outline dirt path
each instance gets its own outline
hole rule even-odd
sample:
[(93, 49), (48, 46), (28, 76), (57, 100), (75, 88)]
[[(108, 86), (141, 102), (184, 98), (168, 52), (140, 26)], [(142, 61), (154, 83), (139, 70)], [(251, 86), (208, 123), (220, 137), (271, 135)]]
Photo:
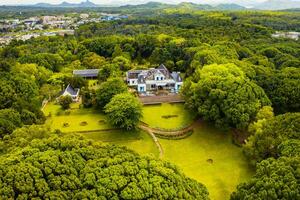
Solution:
[(157, 138), (152, 131), (151, 128), (143, 125), (138, 126), (143, 130), (144, 130), (151, 136), (157, 147), (159, 151), (159, 158), (161, 159), (163, 157), (164, 153), (163, 149), (160, 143)]
[(192, 131), (195, 126), (201, 122), (201, 119), (194, 121), (193, 123), (186, 127), (178, 130), (164, 130), (156, 128), (149, 127), (147, 124), (141, 123), (138, 127), (145, 131), (151, 136), (157, 147), (159, 151), (159, 158), (162, 158), (164, 154), (164, 151), (160, 143), (155, 134), (167, 137), (171, 137), (184, 135), (190, 131)]

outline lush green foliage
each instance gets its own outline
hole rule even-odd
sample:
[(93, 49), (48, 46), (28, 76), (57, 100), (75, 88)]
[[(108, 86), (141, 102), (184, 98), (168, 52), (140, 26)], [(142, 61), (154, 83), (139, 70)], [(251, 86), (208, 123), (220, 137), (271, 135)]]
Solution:
[(184, 176), (174, 165), (166, 162), (145, 157), (141, 157), (127, 149), (113, 146), (103, 146), (99, 144), (76, 137), (54, 137), (34, 140), (21, 149), (16, 149), (12, 152), (2, 155), (0, 166), (1, 182), (0, 196), (4, 199), (11, 198), (25, 199), (29, 198), (42, 199), (82, 199), (89, 198), (94, 199), (98, 198), (103, 199), (174, 199), (178, 198), (183, 199), (208, 199), (208, 193), (205, 187), (201, 184)]
[[(73, 16), (73, 11), (88, 12), (96, 16), (98, 11), (129, 14), (129, 19), (124, 20), (84, 24), (77, 29), (74, 36), (39, 37), (24, 41), (12, 41), (9, 45), (0, 48), (0, 133), (5, 141), (17, 132), (28, 136), (32, 130), (15, 129), (20, 126), (44, 122), (44, 116), (40, 110), (43, 100), (56, 98), (61, 90), (69, 84), (82, 89), (82, 102), (84, 107), (91, 107), (96, 104), (102, 109), (117, 95), (127, 91), (127, 87), (121, 79), (129, 69), (146, 69), (164, 63), (170, 70), (184, 72), (185, 85), (182, 91), (186, 98), (187, 106), (207, 120), (211, 121), (220, 127), (231, 127), (246, 130), (249, 123), (248, 130), (251, 135), (244, 149), (251, 162), (255, 164), (262, 161), (257, 170), (257, 175), (250, 181), (241, 186), (231, 198), (238, 199), (266, 198), (265, 193), (270, 198), (297, 198), (291, 190), (298, 192), (299, 176), (295, 170), (293, 162), (299, 155), (299, 132), (298, 113), (288, 114), (286, 112), (300, 112), (300, 84), (300, 41), (283, 38), (274, 38), (270, 35), (278, 30), (289, 31), (300, 31), (300, 16), (298, 12), (286, 11), (277, 12), (257, 11), (201, 11), (209, 8), (186, 3), (175, 6), (153, 3), (143, 6), (126, 6), (118, 8), (64, 9), (22, 8), (22, 16), (19, 8), (1, 8), (0, 16), (4, 19), (13, 17), (20, 18), (61, 13)], [(72, 121), (71, 126), (63, 129), (67, 132), (93, 128), (112, 128), (94, 120), (97, 116), (102, 123), (107, 119), (102, 113), (94, 113), (88, 108), (89, 115), (83, 116), (76, 109), (68, 116), (58, 108), (58, 112), (53, 113), (53, 127), (62, 128), (62, 123)], [(72, 70), (86, 68), (99, 69), (100, 88), (96, 92), (88, 86), (82, 78), (72, 77)], [(12, 147), (21, 144), (25, 146), (30, 142), (22, 138), (1, 147), (2, 151), (7, 151)], [(78, 187), (77, 180), (63, 176), (61, 185)], [(44, 189), (42, 181), (22, 188), (28, 191), (33, 187)], [(32, 177), (45, 176), (32, 167)], [(79, 191), (62, 193), (70, 198)], [(47, 151), (38, 153), (41, 159), (48, 156)], [(45, 194), (50, 190), (45, 189), (34, 194)], [(26, 166), (30, 159), (18, 162)], [(87, 127), (80, 126), (81, 122), (90, 123)], [(91, 189), (89, 185), (80, 195)], [(274, 117), (271, 104), (275, 114), (285, 114)], [(172, 142), (170, 149), (175, 150)], [(197, 147), (198, 143), (189, 144)], [(289, 176), (282, 176), (283, 171)], [(85, 198), (84, 194), (77, 198)], [(14, 170), (19, 170), (19, 164)], [(14, 190), (8, 190), (7, 195)], [(14, 194), (20, 194), (19, 190)], [(149, 195), (146, 191), (143, 195)]]
[(142, 106), (140, 102), (137, 98), (132, 95), (128, 93), (122, 93), (114, 96), (111, 100), (105, 107), (105, 112), (108, 116), (109, 121), (114, 125), (128, 130), (136, 128), (142, 116)]
[(72, 97), (68, 95), (64, 95), (66, 96), (60, 96), (58, 100), (59, 103), (63, 109), (67, 109), (71, 106), (70, 105), (73, 101), (72, 102)]
[(272, 200), (291, 199), (300, 199), (300, 180), (299, 178), (300, 174), (299, 170), (300, 166), (300, 157), (294, 157), (290, 158), (282, 157), (277, 160), (270, 158), (261, 162), (257, 167), (256, 174), (252, 179), (245, 183), (239, 185), (236, 192), (231, 195), (231, 200), (250, 199), (268, 199)]
[(96, 90), (96, 101), (97, 105), (101, 108), (104, 108), (105, 105), (110, 102), (111, 99), (116, 95), (127, 91), (127, 87), (123, 81), (121, 79), (117, 78), (111, 78), (101, 84), (98, 90)]
[(271, 157), (278, 158), (280, 155), (280, 150), (279, 145), (284, 142), (291, 139), (295, 139), (299, 140), (300, 138), (299, 129), (300, 131), (300, 113), (288, 113), (283, 115), (279, 115), (262, 121), (253, 128), (254, 133), (249, 139), (247, 143), (244, 148), (247, 156), (252, 160), (256, 162), (259, 162), (267, 158)]
[(207, 120), (212, 121), (219, 127), (228, 127), (228, 126), (240, 128), (246, 128), (248, 125), (254, 118), (261, 107), (269, 104), (269, 99), (261, 88), (247, 78), (243, 71), (233, 64), (219, 65), (214, 64), (205, 66), (201, 69), (198, 69), (192, 79), (187, 80), (184, 85), (182, 92), (186, 100), (186, 104), (189, 108), (197, 110), (200, 116)]

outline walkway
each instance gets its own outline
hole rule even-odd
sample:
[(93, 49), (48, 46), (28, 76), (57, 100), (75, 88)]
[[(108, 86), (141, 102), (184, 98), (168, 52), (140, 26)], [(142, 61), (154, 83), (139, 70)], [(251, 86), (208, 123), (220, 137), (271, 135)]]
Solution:
[(153, 130), (149, 127), (142, 125), (138, 126), (143, 130), (147, 132), (151, 136), (157, 147), (159, 151), (159, 158), (161, 159), (163, 157), (164, 153), (163, 149), (160, 143), (157, 138), (152, 131)]
[(149, 133), (156, 145), (159, 151), (159, 158), (162, 158), (164, 154), (164, 151), (159, 141), (156, 136), (162, 136), (166, 138), (179, 137), (186, 136), (184, 135), (191, 133), (189, 132), (193, 131), (193, 128), (203, 120), (200, 119), (193, 122), (193, 123), (188, 126), (181, 129), (175, 130), (166, 130), (155, 128), (150, 127), (146, 124), (144, 123), (140, 123), (139, 128)]
[(164, 103), (177, 103), (184, 102), (184, 100), (180, 95), (176, 94), (168, 94), (170, 95), (156, 96), (139, 96), (140, 101), (145, 105), (157, 104)]

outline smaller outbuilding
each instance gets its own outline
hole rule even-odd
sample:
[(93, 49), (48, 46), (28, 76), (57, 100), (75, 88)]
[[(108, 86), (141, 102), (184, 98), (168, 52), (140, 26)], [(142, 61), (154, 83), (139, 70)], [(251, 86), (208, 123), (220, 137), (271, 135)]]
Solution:
[(73, 70), (73, 76), (79, 76), (84, 78), (93, 79), (97, 78), (98, 77), (99, 69), (85, 69), (83, 70)]
[(74, 88), (69, 84), (63, 92), (61, 96), (67, 96), (67, 95), (71, 96), (71, 97), (73, 101), (74, 102), (78, 102), (79, 100), (79, 95), (80, 89), (78, 88)]

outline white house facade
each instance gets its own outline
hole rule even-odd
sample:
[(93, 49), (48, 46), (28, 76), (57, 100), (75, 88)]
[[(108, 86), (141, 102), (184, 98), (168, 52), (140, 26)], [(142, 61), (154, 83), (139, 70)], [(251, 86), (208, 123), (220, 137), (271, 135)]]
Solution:
[(158, 90), (160, 89), (169, 90), (173, 92), (178, 92), (183, 83), (183, 81), (180, 75), (180, 72), (174, 72), (170, 73), (168, 69), (162, 64), (157, 68), (153, 68), (146, 70), (134, 70), (128, 71), (126, 76), (127, 82), (128, 85), (136, 88), (138, 92), (142, 93), (145, 92)]

